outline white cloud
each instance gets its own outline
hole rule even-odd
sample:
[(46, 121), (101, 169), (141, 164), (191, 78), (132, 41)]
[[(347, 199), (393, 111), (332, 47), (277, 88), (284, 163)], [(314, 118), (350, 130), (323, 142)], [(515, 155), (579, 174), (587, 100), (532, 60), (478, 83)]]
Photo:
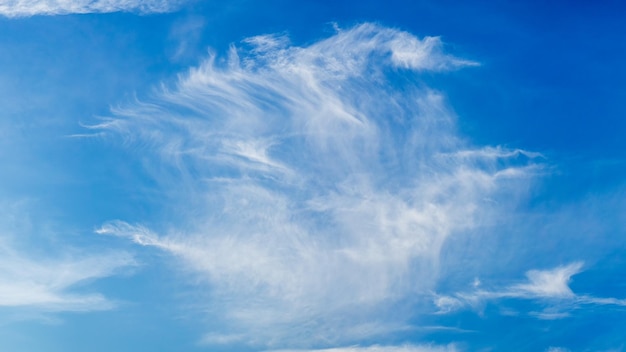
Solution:
[(583, 262), (575, 262), (547, 270), (531, 270), (526, 273), (527, 281), (500, 289), (488, 290), (477, 288), (473, 291), (457, 293), (453, 296), (441, 295), (435, 295), (433, 302), (439, 309), (439, 314), (444, 314), (468, 307), (479, 307), (489, 300), (510, 299), (540, 300), (553, 302), (542, 312), (530, 312), (529, 314), (543, 320), (561, 319), (571, 316), (570, 310), (578, 309), (580, 305), (613, 305), (626, 306), (626, 299), (606, 298), (575, 294), (569, 286), (572, 277), (580, 272), (583, 266)]
[(529, 315), (537, 318), (541, 320), (555, 320), (567, 318), (571, 317), (571, 314), (567, 312), (558, 312), (542, 311), (540, 312), (530, 312)]
[(560, 266), (551, 270), (532, 270), (527, 272), (528, 283), (517, 285), (512, 287), (512, 293), (517, 292), (520, 296), (539, 297), (568, 298), (575, 296), (570, 288), (569, 283), (572, 276), (580, 272), (582, 266), (582, 262), (577, 262), (564, 266)]
[(115, 303), (98, 293), (78, 293), (73, 290), (80, 283), (113, 275), (122, 268), (127, 267), (134, 264), (131, 256), (123, 254), (98, 255), (86, 258), (53, 259), (45, 260), (30, 258), (20, 253), (16, 253), (6, 248), (1, 248), (0, 254), (0, 307), (20, 307), (46, 311), (89, 311), (110, 309), (114, 307)]
[(436, 345), (414, 345), (392, 346), (384, 346), (374, 345), (376, 346), (361, 347), (357, 346), (351, 347), (333, 348), (327, 349), (305, 350), (277, 350), (272, 352), (454, 352), (459, 350), (453, 345), (438, 346)]
[(550, 347), (545, 351), (548, 352), (569, 352), (570, 350), (565, 348), (559, 347)]
[(141, 245), (157, 247), (175, 256), (211, 290), (202, 309), (221, 321), (222, 331), (211, 332), (206, 340), (237, 337), (248, 343), (269, 346), (330, 346), (403, 329), (411, 313), (406, 308), (435, 288), (440, 249), (451, 235), (464, 232), (516, 200), (503, 195), (533, 174), (535, 154), (498, 147), (472, 147), (456, 135), (454, 115), (440, 93), (416, 83), (398, 87), (390, 82), (399, 76), (417, 83), (422, 70), (441, 71), (475, 64), (445, 54), (437, 37), (419, 39), (407, 33), (366, 23), (305, 47), (292, 46), (284, 36), (261, 36), (246, 40), (247, 50), (232, 47), (226, 62), (212, 55), (202, 65), (181, 76), (175, 87), (165, 87), (155, 100), (113, 110), (115, 116), (93, 128), (122, 136), (154, 169), (154, 177), (172, 198), (171, 210), (182, 209), (174, 231), (157, 231), (119, 221), (106, 224), (97, 232), (126, 237)]
[(24, 209), (24, 205), (14, 205), (2, 203), (4, 212), (0, 221), (0, 307), (50, 312), (69, 311), (85, 311), (104, 310), (113, 308), (116, 304), (101, 294), (89, 292), (84, 284), (94, 280), (111, 276), (135, 264), (133, 257), (124, 252), (76, 255), (71, 248), (60, 246), (43, 254), (36, 246), (44, 241), (25, 240), (34, 237), (28, 232), (33, 230), (27, 215), (20, 214)]
[(3, 0), (0, 4), (0, 15), (8, 17), (27, 17), (37, 15), (55, 15), (74, 14), (97, 13), (122, 12), (155, 13), (160, 13), (172, 11), (184, 1), (180, 0)]
[(610, 305), (626, 306), (626, 299), (620, 299), (608, 297), (596, 297), (584, 295), (582, 296), (578, 296), (577, 299), (580, 303), (585, 304)]

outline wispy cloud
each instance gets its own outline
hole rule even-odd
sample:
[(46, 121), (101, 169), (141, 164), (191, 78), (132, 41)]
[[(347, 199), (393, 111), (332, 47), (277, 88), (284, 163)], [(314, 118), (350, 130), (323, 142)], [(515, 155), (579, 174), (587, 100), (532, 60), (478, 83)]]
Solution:
[(277, 350), (272, 352), (454, 352), (459, 350), (453, 345), (438, 346), (434, 345), (414, 345), (392, 346), (384, 346), (374, 345), (376, 346), (360, 347), (356, 346), (348, 347), (326, 349), (306, 350)]
[(434, 303), (439, 309), (439, 313), (448, 313), (469, 307), (479, 307), (490, 301), (505, 299), (539, 300), (550, 303), (543, 312), (530, 312), (530, 315), (540, 319), (551, 320), (565, 318), (570, 316), (570, 311), (578, 308), (582, 305), (609, 305), (626, 306), (626, 299), (606, 298), (575, 294), (569, 286), (572, 276), (578, 274), (584, 265), (581, 261), (547, 270), (531, 270), (526, 273), (527, 281), (499, 289), (486, 290), (479, 287), (472, 291), (458, 293), (452, 296), (441, 295), (435, 298)]
[(569, 287), (569, 283), (572, 276), (580, 272), (583, 265), (580, 261), (564, 266), (560, 266), (550, 270), (532, 270), (525, 273), (528, 279), (527, 283), (516, 285), (512, 287), (512, 292), (516, 292), (523, 297), (552, 297), (556, 298), (565, 297), (572, 297), (575, 295)]
[(17, 231), (22, 227), (5, 225), (23, 216), (12, 212), (19, 207), (12, 210), (6, 204), (2, 204), (4, 213), (1, 220), (0, 237), (0, 308), (21, 308), (33, 311), (47, 312), (104, 310), (113, 308), (116, 304), (101, 294), (91, 292), (83, 285), (91, 281), (113, 275), (136, 264), (133, 258), (129, 253), (117, 252), (76, 255), (73, 250), (61, 246), (54, 251), (57, 255), (49, 253), (43, 255), (37, 248), (37, 244), (17, 239), (33, 237), (23, 231)]
[(565, 348), (559, 347), (550, 347), (545, 351), (548, 352), (569, 352), (570, 350)]
[(85, 293), (73, 290), (78, 284), (113, 275), (121, 269), (134, 264), (132, 257), (124, 254), (118, 254), (98, 255), (86, 258), (52, 259), (34, 259), (4, 247), (0, 251), (1, 256), (0, 263), (0, 307), (23, 307), (46, 311), (89, 311), (111, 309), (116, 304), (99, 293)]
[(173, 87), (166, 86), (153, 100), (115, 109), (114, 116), (93, 128), (121, 137), (155, 168), (154, 177), (172, 198), (171, 210), (182, 209), (176, 231), (159, 231), (117, 220), (103, 225), (97, 232), (125, 237), (141, 245), (155, 247), (173, 255), (211, 289), (202, 308), (220, 321), (221, 328), (208, 334), (207, 341), (240, 341), (268, 346), (330, 346), (403, 329), (411, 313), (405, 308), (434, 289), (441, 247), (453, 234), (461, 235), (516, 200), (506, 192), (526, 182), (538, 167), (535, 154), (498, 147), (474, 147), (456, 135), (455, 117), (442, 95), (421, 83), (420, 74), (425, 71), (437, 72), (476, 65), (445, 53), (439, 37), (417, 38), (408, 33), (366, 23), (304, 47), (292, 46), (284, 36), (259, 36), (244, 41), (244, 48), (232, 47), (226, 61), (212, 54), (202, 65), (181, 76)]
[(182, 4), (184, 0), (5, 0), (0, 3), (0, 15), (7, 17), (26, 17), (38, 15), (55, 15), (74, 14), (97, 13), (124, 12), (136, 12), (145, 14), (152, 13), (160, 13), (172, 11)]

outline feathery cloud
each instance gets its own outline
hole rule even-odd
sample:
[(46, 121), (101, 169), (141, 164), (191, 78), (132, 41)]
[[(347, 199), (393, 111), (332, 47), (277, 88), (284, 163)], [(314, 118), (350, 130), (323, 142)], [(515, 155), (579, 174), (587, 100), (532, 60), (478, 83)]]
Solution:
[(362, 347), (350, 347), (310, 350), (278, 350), (272, 352), (454, 352), (459, 350), (453, 345), (440, 346), (432, 345), (415, 345), (393, 346), (384, 346), (374, 345), (376, 346)]
[(421, 83), (420, 73), (456, 69), (477, 64), (445, 54), (439, 37), (416, 38), (409, 33), (366, 23), (305, 47), (292, 46), (284, 36), (259, 36), (246, 40), (244, 48), (231, 48), (227, 61), (212, 54), (202, 65), (189, 71), (172, 87), (165, 86), (153, 100), (115, 109), (114, 116), (91, 128), (121, 137), (155, 168), (154, 176), (172, 201), (171, 209), (184, 209), (176, 230), (167, 233), (116, 220), (104, 225), (96, 232), (126, 237), (141, 245), (158, 248), (173, 255), (210, 288), (203, 310), (220, 320), (221, 328), (208, 334), (206, 341), (231, 343), (235, 340), (269, 347), (326, 346), (342, 344), (404, 328), (411, 310), (388, 308), (410, 306), (433, 289), (436, 282), (439, 253), (446, 240), (469, 229), (514, 201), (506, 192), (527, 181), (538, 166), (533, 153), (499, 147), (473, 147), (456, 134), (454, 115), (441, 94)]
[(20, 214), (24, 207), (2, 203), (4, 212), (0, 222), (0, 307), (9, 307), (48, 312), (105, 310), (115, 307), (115, 303), (99, 293), (91, 293), (84, 287), (76, 287), (91, 281), (111, 276), (136, 264), (131, 254), (121, 252), (75, 255), (75, 251), (62, 246), (56, 249), (57, 255), (36, 255), (37, 241), (23, 240), (32, 237), (28, 232), (29, 225), (16, 225), (17, 222), (28, 223), (27, 216)]
[(136, 12), (144, 14), (153, 13), (161, 13), (173, 11), (182, 4), (183, 0), (6, 0), (0, 3), (0, 15), (11, 18), (18, 17), (26, 17), (38, 15), (57, 15), (74, 14), (97, 13), (124, 12)]
[(113, 308), (116, 304), (99, 293), (77, 293), (72, 290), (80, 283), (113, 275), (121, 269), (134, 265), (132, 257), (127, 254), (104, 254), (83, 258), (53, 259), (34, 259), (3, 246), (0, 253), (0, 307), (20, 307), (52, 312), (65, 311), (85, 311), (104, 310)]
[(569, 285), (572, 276), (578, 274), (583, 266), (583, 262), (575, 262), (570, 264), (546, 270), (531, 270), (526, 273), (527, 282), (511, 285), (502, 289), (486, 290), (477, 287), (474, 291), (458, 293), (452, 296), (441, 295), (435, 297), (434, 302), (439, 309), (439, 313), (444, 314), (468, 307), (478, 307), (488, 301), (506, 299), (538, 300), (552, 302), (543, 312), (531, 312), (530, 314), (540, 319), (549, 320), (565, 318), (570, 316), (569, 311), (577, 309), (582, 305), (607, 305), (626, 306), (626, 299), (606, 298), (583, 295), (579, 295), (573, 292)]

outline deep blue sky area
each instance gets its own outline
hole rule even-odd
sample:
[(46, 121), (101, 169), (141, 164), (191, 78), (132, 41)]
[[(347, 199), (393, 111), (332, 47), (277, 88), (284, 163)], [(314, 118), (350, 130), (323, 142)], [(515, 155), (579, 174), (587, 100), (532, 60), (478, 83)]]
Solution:
[(399, 352), (472, 351), (621, 351), (626, 349), (626, 187), (626, 35), (626, 5), (619, 1), (418, 1), (396, 0), (330, 1), (70, 0), (0, 1), (0, 351), (266, 351)]

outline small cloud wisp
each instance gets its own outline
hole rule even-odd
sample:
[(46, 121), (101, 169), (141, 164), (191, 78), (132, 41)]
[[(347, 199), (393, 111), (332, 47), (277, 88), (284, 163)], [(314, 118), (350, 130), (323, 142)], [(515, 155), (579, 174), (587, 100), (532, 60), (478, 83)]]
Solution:
[(531, 312), (530, 314), (540, 319), (550, 320), (570, 317), (570, 311), (576, 309), (582, 305), (605, 305), (626, 306), (626, 299), (596, 297), (587, 295), (579, 295), (573, 292), (569, 285), (571, 277), (581, 272), (583, 262), (576, 262), (546, 270), (531, 270), (526, 273), (527, 281), (523, 283), (512, 285), (500, 290), (484, 290), (477, 287), (474, 291), (458, 293), (452, 296), (440, 295), (435, 297), (434, 302), (442, 315), (470, 307), (475, 308), (483, 306), (485, 302), (506, 299), (517, 299), (543, 301), (551, 304), (542, 312)]
[(123, 253), (100, 254), (78, 258), (46, 259), (32, 259), (5, 244), (0, 245), (0, 307), (27, 309), (44, 312), (65, 312), (72, 311), (77, 312), (107, 310), (115, 307), (116, 303), (99, 293), (85, 293), (83, 289), (77, 291), (76, 286), (86, 282), (107, 277), (114, 275), (127, 268), (135, 265), (135, 261), (129, 254)]
[(169, 12), (174, 10), (182, 4), (183, 0), (3, 0), (0, 4), (0, 16), (11, 18), (28, 17), (40, 15), (44, 15), (48, 16), (55, 15), (122, 12), (136, 12), (141, 14), (160, 13)]

